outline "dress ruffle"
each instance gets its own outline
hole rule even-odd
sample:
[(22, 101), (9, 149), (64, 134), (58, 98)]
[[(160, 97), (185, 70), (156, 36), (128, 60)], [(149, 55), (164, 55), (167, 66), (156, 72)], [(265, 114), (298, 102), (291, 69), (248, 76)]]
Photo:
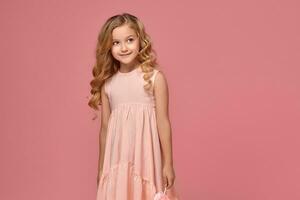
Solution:
[(108, 173), (103, 174), (100, 179), (98, 191), (99, 195), (97, 195), (97, 200), (120, 200), (124, 199), (133, 200), (153, 200), (156, 192), (156, 188), (153, 182), (137, 173), (135, 171), (134, 165), (130, 162), (126, 162), (115, 165), (111, 168)]

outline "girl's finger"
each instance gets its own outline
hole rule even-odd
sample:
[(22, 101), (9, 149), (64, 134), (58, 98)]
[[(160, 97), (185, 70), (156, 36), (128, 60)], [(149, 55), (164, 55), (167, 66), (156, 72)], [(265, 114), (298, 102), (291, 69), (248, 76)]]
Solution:
[(164, 187), (168, 187), (168, 181), (167, 177), (164, 177)]
[(174, 182), (174, 180), (168, 179), (168, 185), (167, 189), (169, 189), (173, 186)]

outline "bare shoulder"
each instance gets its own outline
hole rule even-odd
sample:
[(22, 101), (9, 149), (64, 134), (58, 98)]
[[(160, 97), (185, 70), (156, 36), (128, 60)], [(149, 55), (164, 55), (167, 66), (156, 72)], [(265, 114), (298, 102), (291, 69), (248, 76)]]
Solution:
[(161, 70), (157, 72), (154, 83), (154, 94), (156, 98), (157, 99), (162, 97), (163, 96), (167, 96), (168, 94), (168, 86), (166, 77), (164, 73), (164, 72), (161, 71)]
[(156, 75), (154, 83), (154, 88), (159, 88), (168, 86), (167, 85), (167, 80), (165, 75), (163, 71), (159, 70)]
[(156, 79), (154, 83), (154, 92), (156, 108), (156, 113), (158, 121), (163, 121), (166, 119), (168, 119), (168, 89), (167, 82), (165, 74), (161, 71), (158, 71), (156, 75)]

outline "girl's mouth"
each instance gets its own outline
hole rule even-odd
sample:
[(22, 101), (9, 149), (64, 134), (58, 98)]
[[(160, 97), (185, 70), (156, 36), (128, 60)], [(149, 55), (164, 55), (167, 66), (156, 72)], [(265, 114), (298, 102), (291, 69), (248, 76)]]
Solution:
[(123, 55), (121, 53), (121, 56), (126, 56), (130, 55), (131, 53), (127, 54), (123, 54)]

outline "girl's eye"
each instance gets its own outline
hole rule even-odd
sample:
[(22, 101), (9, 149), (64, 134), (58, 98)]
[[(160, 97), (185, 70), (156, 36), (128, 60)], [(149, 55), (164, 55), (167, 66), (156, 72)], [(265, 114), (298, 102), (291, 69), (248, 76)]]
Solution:
[(133, 41), (134, 39), (133, 38), (129, 38), (128, 40)]
[[(129, 38), (129, 39), (127, 40), (131, 42), (135, 40), (133, 38)], [(112, 43), (114, 45), (119, 43), (120, 42), (116, 41)]]

